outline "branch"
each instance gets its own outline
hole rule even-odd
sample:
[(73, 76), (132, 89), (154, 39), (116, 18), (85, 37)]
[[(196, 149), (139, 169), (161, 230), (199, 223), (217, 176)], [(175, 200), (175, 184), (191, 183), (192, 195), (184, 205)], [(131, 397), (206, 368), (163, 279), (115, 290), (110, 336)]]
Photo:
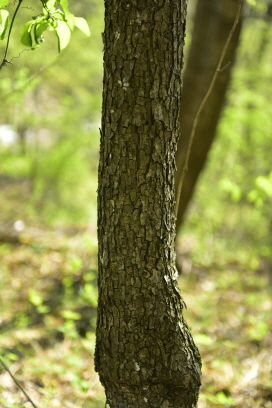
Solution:
[(11, 64), (13, 63), (7, 60), (7, 55), (10, 39), (11, 33), (13, 26), (15, 18), (23, 0), (19, 0), (18, 3), (18, 4), (13, 15), (10, 26), (8, 34), (7, 42), (5, 50), (3, 59), (0, 65), (0, 69), (1, 71), (2, 67), (6, 65), (7, 63)]
[(27, 399), (32, 405), (34, 408), (38, 408), (37, 407), (34, 403), (30, 397), (20, 384), (18, 381), (13, 375), (10, 371), (9, 369), (4, 362), (0, 356), (0, 361), (3, 366), (5, 369), (9, 374), (18, 387), (19, 387)]
[(185, 162), (180, 179), (178, 184), (176, 204), (176, 216), (178, 213), (178, 211), (182, 187), (185, 176), (188, 170), (188, 165), (192, 146), (196, 130), (199, 120), (200, 116), (207, 101), (213, 89), (216, 80), (219, 73), (223, 72), (230, 64), (230, 61), (222, 67), (222, 64), (226, 54), (228, 47), (233, 35), (239, 20), (243, 0), (238, 0), (238, 4), (237, 11), (233, 24), (228, 37), (225, 44), (215, 71), (211, 82), (206, 94), (201, 103), (199, 107), (194, 120), (192, 129), (189, 140), (188, 148), (186, 154)]

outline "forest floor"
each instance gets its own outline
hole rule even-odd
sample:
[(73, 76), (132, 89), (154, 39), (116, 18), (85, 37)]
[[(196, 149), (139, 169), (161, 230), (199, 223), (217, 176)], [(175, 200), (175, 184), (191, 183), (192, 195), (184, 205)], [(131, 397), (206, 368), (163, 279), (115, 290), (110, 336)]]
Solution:
[[(38, 408), (104, 408), (105, 396), (94, 369), (93, 358), (95, 343), (97, 256), (97, 247), (95, 227), (48, 228), (35, 222), (35, 226), (25, 225), (17, 220), (16, 224), (3, 222), (0, 231), (0, 352), (4, 361)], [(185, 254), (183, 247), (186, 237), (182, 238), (179, 250), (184, 270), (179, 280), (181, 291), (188, 308), (184, 313), (200, 351), (203, 362), (202, 386), (198, 407), (272, 408), (272, 352), (271, 275), (271, 265), (230, 262), (217, 264), (204, 265), (191, 261), (190, 251)], [(0, 366), (0, 407), (4, 408), (32, 406), (4, 368)]]

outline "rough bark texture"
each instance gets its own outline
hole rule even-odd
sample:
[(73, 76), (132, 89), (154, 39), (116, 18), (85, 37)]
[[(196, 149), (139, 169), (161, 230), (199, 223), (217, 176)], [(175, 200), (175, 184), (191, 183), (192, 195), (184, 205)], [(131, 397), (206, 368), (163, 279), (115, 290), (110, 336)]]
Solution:
[[(177, 162), (176, 183), (177, 187), (184, 165), (189, 139), (197, 111), (209, 87), (226, 41), (234, 21), (237, 12), (238, 0), (203, 1), (199, 0), (197, 5), (191, 46), (183, 80), (184, 84), (181, 98), (180, 121), (180, 136), (176, 158)], [(242, 18), (235, 30), (226, 55), (225, 63), (232, 62), (231, 66), (219, 74), (212, 92), (203, 110), (196, 130), (189, 160), (188, 171), (185, 176), (181, 191), (177, 221), (177, 231), (180, 227), (188, 204), (192, 197), (198, 177), (204, 166), (209, 151), (216, 134), (216, 128), (224, 102), (233, 64), (241, 30)]]
[(186, 11), (185, 0), (132, 0), (128, 1), (105, 0), (104, 62), (104, 84), (98, 196), (99, 292), (95, 365), (106, 392), (107, 400), (111, 408), (175, 408), (192, 408), (196, 405), (200, 383), (200, 356), (182, 315), (183, 301), (177, 286), (176, 276), (174, 242), (175, 235), (174, 182), (175, 155), (178, 135), (182, 61)]

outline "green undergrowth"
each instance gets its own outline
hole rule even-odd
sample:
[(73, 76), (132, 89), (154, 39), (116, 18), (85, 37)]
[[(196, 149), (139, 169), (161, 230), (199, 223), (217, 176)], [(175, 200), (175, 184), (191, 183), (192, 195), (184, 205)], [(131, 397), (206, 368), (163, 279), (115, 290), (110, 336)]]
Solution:
[[(37, 228), (25, 230), (21, 237), (22, 242), (16, 245), (4, 244), (0, 245), (0, 255), (2, 260), (0, 268), (1, 278), (0, 287), (1, 301), (0, 344), (1, 354), (11, 370), (22, 383), (39, 407), (82, 407), (102, 407), (103, 393), (97, 377), (93, 370), (94, 336), (96, 317), (97, 295), (97, 245), (93, 228), (75, 228), (71, 230), (57, 228), (49, 230)], [(5, 371), (0, 370), (0, 396), (1, 407), (17, 407), (25, 400), (19, 389), (17, 389)]]
[[(17, 244), (2, 243), (0, 247), (1, 267), (0, 295), (1, 299), (0, 350), (5, 362), (35, 402), (39, 408), (56, 407), (78, 408), (82, 407), (103, 408), (105, 403), (104, 393), (94, 369), (93, 360), (95, 341), (95, 330), (97, 287), (97, 245), (94, 226), (57, 228), (36, 226), (24, 230)], [(272, 335), (270, 330), (272, 322), (271, 311), (270, 275), (271, 265), (259, 263), (251, 264), (250, 256), (242, 262), (201, 264), (193, 253), (193, 246), (182, 258), (183, 272), (179, 281), (181, 290), (188, 308), (184, 313), (201, 353), (203, 361), (203, 374), (199, 408), (218, 407), (271, 407), (272, 388), (271, 373), (271, 357)], [(0, 369), (0, 406), (4, 408), (25, 406), (25, 398), (5, 371)], [(184, 235), (179, 245), (181, 253), (193, 237)]]
[(248, 263), (228, 263), (230, 264), (204, 266), (193, 262), (185, 274), (180, 277), (180, 286), (188, 307), (185, 315), (192, 330), (194, 339), (200, 350), (203, 362), (203, 384), (200, 396), (199, 408), (217, 407), (271, 407), (272, 388), (271, 377), (271, 350), (272, 342), (271, 325), (272, 321), (271, 314), (271, 296), (270, 275), (271, 265), (263, 265), (259, 263), (253, 270), (248, 259)]

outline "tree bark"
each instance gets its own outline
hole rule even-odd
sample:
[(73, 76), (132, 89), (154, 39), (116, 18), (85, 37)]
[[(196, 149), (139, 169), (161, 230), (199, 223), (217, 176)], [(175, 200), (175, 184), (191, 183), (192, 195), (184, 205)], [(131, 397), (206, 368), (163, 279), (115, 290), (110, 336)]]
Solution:
[(186, 0), (105, 0), (104, 62), (103, 99), (98, 193), (99, 291), (95, 365), (106, 393), (107, 401), (111, 408), (191, 408), (196, 406), (200, 381), (200, 356), (182, 314), (184, 303), (177, 286), (174, 243), (175, 235), (174, 180), (175, 158), (178, 134), (184, 35), (185, 30)]
[[(176, 158), (177, 163), (176, 182), (176, 191), (183, 169), (190, 136), (197, 111), (208, 89), (237, 13), (238, 0), (205, 1), (199, 0), (197, 6), (194, 22), (194, 26), (189, 55), (184, 74), (184, 87), (182, 93), (180, 113), (180, 136)], [(231, 68), (235, 59), (242, 23), (241, 16), (227, 51), (225, 59), (226, 64), (231, 60), (231, 66), (222, 71), (218, 76), (211, 94), (201, 114), (196, 130), (191, 150), (187, 173), (186, 173), (181, 190), (176, 226), (178, 231), (182, 224), (187, 207), (193, 195), (198, 178), (206, 162), (207, 156), (216, 134), (216, 129), (224, 103), (227, 89), (231, 76)]]

